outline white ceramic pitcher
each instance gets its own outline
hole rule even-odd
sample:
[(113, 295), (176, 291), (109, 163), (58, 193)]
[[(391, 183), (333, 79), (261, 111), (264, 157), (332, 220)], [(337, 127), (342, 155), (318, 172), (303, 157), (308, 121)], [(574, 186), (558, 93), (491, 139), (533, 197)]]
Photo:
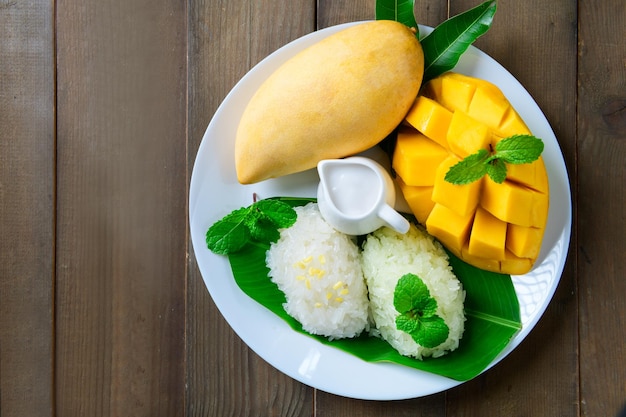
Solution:
[(394, 184), (389, 174), (381, 165), (369, 158), (358, 156), (348, 158), (324, 160), (320, 161), (317, 167), (320, 178), (317, 195), (319, 210), (326, 221), (337, 230), (350, 235), (363, 235), (374, 231), (383, 226), (389, 227), (400, 233), (406, 233), (409, 228), (409, 222), (393, 208), (396, 196)]

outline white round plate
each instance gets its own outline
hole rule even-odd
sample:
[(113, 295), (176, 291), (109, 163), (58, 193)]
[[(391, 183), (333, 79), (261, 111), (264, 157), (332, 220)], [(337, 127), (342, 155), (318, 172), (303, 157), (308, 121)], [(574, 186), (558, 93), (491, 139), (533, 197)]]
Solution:
[[(315, 197), (318, 180), (317, 172), (313, 170), (251, 185), (242, 185), (237, 182), (234, 161), (234, 140), (240, 117), (251, 96), (268, 76), (291, 56), (327, 36), (358, 22), (330, 27), (304, 36), (279, 49), (257, 65), (238, 82), (219, 107), (208, 127), (199, 148), (191, 178), (189, 208), (190, 228), (195, 256), (208, 291), (225, 319), (243, 341), (262, 358), (280, 371), (309, 386), (334, 394), (358, 399), (381, 400), (407, 399), (429, 395), (457, 386), (462, 382), (419, 370), (388, 363), (369, 363), (292, 330), (284, 321), (244, 294), (235, 283), (227, 258), (212, 254), (205, 245), (205, 233), (211, 225), (233, 210), (251, 204), (255, 193), (261, 198), (276, 196)], [(541, 252), (535, 268), (526, 275), (512, 277), (521, 308), (522, 329), (490, 366), (494, 365), (518, 346), (538, 322), (554, 294), (564, 268), (571, 232), (571, 197), (567, 172), (557, 140), (547, 120), (528, 92), (508, 71), (487, 55), (473, 46), (462, 57), (454, 71), (488, 80), (499, 86), (536, 136), (543, 139), (545, 146), (543, 155), (548, 173), (550, 189), (550, 206), (547, 226)], [(422, 31), (433, 30), (421, 26)]]

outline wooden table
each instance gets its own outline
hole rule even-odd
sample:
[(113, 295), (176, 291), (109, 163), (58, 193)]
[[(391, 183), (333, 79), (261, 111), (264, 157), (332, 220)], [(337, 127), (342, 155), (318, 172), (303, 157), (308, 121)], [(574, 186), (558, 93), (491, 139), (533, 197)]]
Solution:
[[(379, 402), (348, 399), (313, 389), (280, 373), (251, 351), (226, 324), (205, 288), (190, 245), (187, 206), (190, 176), (201, 137), (219, 104), (237, 81), (257, 62), (292, 39), (333, 24), (374, 18), (374, 0), (175, 1), (171, 0), (0, 0), (0, 415), (7, 416), (493, 416), (615, 416), (626, 401), (626, 195), (626, 10), (622, 1), (500, 0), (492, 29), (475, 44), (505, 66), (527, 88), (547, 116), (559, 140), (569, 172), (573, 196), (574, 224), (568, 259), (560, 285), (546, 313), (530, 336), (505, 360), (476, 379), (442, 393), (411, 400)], [(418, 22), (433, 26), (479, 2), (430, 0), (415, 5)]]

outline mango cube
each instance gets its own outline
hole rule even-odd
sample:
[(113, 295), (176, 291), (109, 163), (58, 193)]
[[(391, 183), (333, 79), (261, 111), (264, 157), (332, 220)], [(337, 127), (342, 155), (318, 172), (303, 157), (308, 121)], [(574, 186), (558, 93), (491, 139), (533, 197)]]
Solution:
[[(487, 81), (452, 72), (448, 72), (428, 82), (406, 117), (407, 129), (416, 129), (413, 133), (402, 131), (398, 137), (398, 145), (393, 158), (400, 189), (417, 219), (451, 252), (472, 265), (491, 271), (510, 274), (524, 274), (531, 269), (539, 254), (547, 219), (549, 204), (549, 183), (543, 158), (529, 164), (507, 165), (507, 176), (502, 184), (495, 183), (487, 176), (465, 185), (455, 185), (445, 181), (445, 175), (452, 165), (481, 149), (492, 151), (501, 139), (519, 134), (530, 134), (529, 129), (498, 87)], [(417, 137), (418, 141), (409, 143), (408, 139)]]
[(451, 112), (435, 101), (423, 96), (418, 96), (414, 104), (407, 114), (405, 119), (409, 124), (429, 138), (447, 149), (447, 132), (452, 116)]
[(541, 245), (540, 244), (543, 233), (543, 229), (532, 227), (525, 227), (509, 223), (506, 238), (506, 247), (510, 252), (519, 257), (526, 258), (536, 258), (539, 253)]
[(474, 211), (478, 204), (480, 196), (482, 180), (476, 181), (466, 185), (459, 185), (453, 184), (445, 180), (445, 175), (451, 167), (461, 160), (452, 154), (437, 167), (434, 187), (433, 192), (431, 197), (434, 202), (442, 205), (455, 212), (462, 217)]
[(548, 178), (543, 159), (540, 157), (537, 161), (527, 164), (507, 165), (507, 180), (521, 184), (536, 191), (547, 194), (549, 190)]
[(501, 273), (501, 263), (499, 260), (493, 259), (488, 258), (481, 255), (473, 255), (469, 253), (469, 245), (467, 242), (461, 250), (461, 254), (459, 257), (468, 263), (478, 268), (494, 272)]
[(518, 257), (514, 255), (509, 251), (505, 251), (505, 259), (500, 262), (500, 270), (509, 274), (517, 275), (521, 275), (527, 273), (532, 267), (534, 259), (524, 258)]
[(405, 184), (413, 186), (432, 186), (435, 181), (435, 172), (438, 165), (448, 156), (448, 152), (442, 147), (414, 129), (409, 130), (400, 130), (398, 133), (396, 147), (393, 157), (392, 166), (397, 174)]
[(508, 137), (517, 134), (530, 134), (530, 131), (524, 122), (514, 109), (510, 107), (508, 112), (504, 116), (496, 130), (500, 136), (504, 137)]
[(548, 196), (512, 182), (504, 182), (499, 184), (486, 177), (483, 182), (483, 191), (481, 201), (481, 206), (499, 219), (506, 222), (527, 227), (542, 227), (546, 224), (548, 204)]
[(501, 92), (490, 89), (478, 87), (476, 90), (469, 105), (468, 111), (468, 115), (488, 126), (499, 127), (510, 109), (512, 109), (508, 101)]
[(455, 77), (439, 77), (432, 80), (441, 86), (437, 89), (430, 89), (429, 87), (432, 83), (429, 82), (425, 88), (424, 93), (435, 100), (440, 103), (446, 108), (451, 111), (458, 109), (463, 112), (467, 113), (469, 105), (476, 89), (475, 84), (461, 78)]
[(420, 224), (425, 224), (426, 220), (430, 214), (435, 204), (431, 198), (433, 187), (431, 186), (411, 186), (404, 183), (400, 177), (397, 181), (404, 197), (412, 212)]
[(482, 208), (478, 207), (476, 211), (471, 233), (469, 238), (468, 253), (473, 256), (484, 257), (495, 260), (504, 260), (505, 256), (505, 245), (507, 234), (507, 223), (498, 219)]
[(448, 146), (451, 151), (461, 158), (465, 157), (476, 152), (481, 149), (489, 149), (493, 135), (490, 129), (484, 124), (474, 119), (461, 111), (454, 111), (451, 120), (447, 135)]
[(439, 240), (454, 253), (458, 252), (460, 255), (460, 249), (468, 239), (474, 215), (473, 212), (465, 216), (460, 216), (455, 212), (440, 204), (435, 204), (426, 222), (426, 227), (428, 232)]

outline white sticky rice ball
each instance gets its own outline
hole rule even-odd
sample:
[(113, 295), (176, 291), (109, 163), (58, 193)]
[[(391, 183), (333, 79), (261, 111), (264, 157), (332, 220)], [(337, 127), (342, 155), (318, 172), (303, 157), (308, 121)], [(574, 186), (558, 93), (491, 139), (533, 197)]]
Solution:
[[(370, 313), (377, 329), (372, 329), (372, 334), (380, 336), (401, 354), (421, 359), (429, 356), (438, 357), (457, 348), (463, 333), (465, 320), (464, 309), (465, 292), (449, 265), (447, 255), (439, 243), (421, 228), (412, 224), (409, 232), (404, 235), (383, 227), (367, 237), (362, 252), (362, 267), (368, 288), (370, 301)], [(394, 290), (399, 279), (409, 272), (421, 278), (428, 288), (431, 296), (437, 301), (437, 315), (443, 318), (450, 330), (447, 340), (434, 348), (428, 348), (421, 346), (407, 333), (397, 329), (395, 320), (399, 313), (394, 306)]]
[(348, 236), (333, 229), (322, 217), (316, 203), (310, 203), (305, 206), (295, 208), (297, 215), (296, 223), (289, 228), (281, 229), (279, 240), (271, 245), (266, 257), (271, 279), (286, 296), (285, 311), (302, 324), (304, 330), (310, 333), (329, 337), (329, 339), (350, 338), (359, 335), (368, 325), (368, 305), (367, 290), (362, 273), (358, 247)]

